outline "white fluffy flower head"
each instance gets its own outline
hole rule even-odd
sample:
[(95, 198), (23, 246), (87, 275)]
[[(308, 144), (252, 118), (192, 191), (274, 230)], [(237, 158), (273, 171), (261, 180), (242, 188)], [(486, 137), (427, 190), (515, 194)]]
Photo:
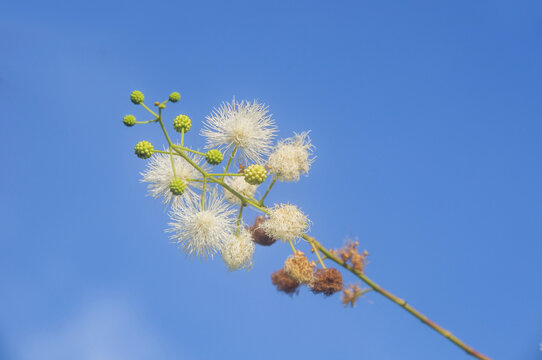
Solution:
[(276, 129), (274, 122), (266, 106), (255, 101), (252, 103), (246, 101), (236, 102), (235, 99), (230, 103), (224, 103), (218, 108), (214, 110), (204, 123), (204, 129), (200, 132), (206, 138), (207, 144), (207, 148), (214, 148), (223, 146), (227, 149), (237, 146), (238, 151), (245, 159), (258, 163), (263, 162), (263, 156), (267, 155), (271, 150), (272, 146), (272, 142)]
[[(235, 176), (226, 178), (225, 183), (231, 187), (234, 190), (243, 195), (247, 197), (253, 197), (257, 189), (258, 185), (252, 185), (246, 182), (243, 176)], [(226, 189), (224, 189), (224, 196), (225, 200), (232, 204), (241, 206), (241, 202), (239, 198), (232, 193)]]
[[(200, 183), (190, 182), (186, 179), (202, 179), (201, 174), (185, 160), (178, 156), (174, 156), (175, 169), (177, 177), (183, 180), (187, 186), (185, 194), (178, 196), (172, 194), (169, 187), (170, 182), (174, 179), (171, 162), (170, 155), (155, 153), (149, 160), (146, 171), (140, 174), (144, 178), (140, 181), (149, 183), (148, 188), (149, 194), (155, 198), (163, 197), (163, 203), (177, 205), (181, 204), (183, 196), (194, 197), (198, 197), (193, 188), (201, 188)], [(206, 168), (205, 164), (202, 164), (200, 158), (194, 156), (190, 156), (191, 160), (200, 166)]]
[(270, 169), (270, 173), (278, 175), (278, 180), (283, 181), (298, 181), (301, 174), (307, 174), (314, 159), (312, 156), (314, 146), (311, 143), (308, 132), (305, 132), (300, 134), (296, 134), (292, 137), (280, 141), (275, 148), (269, 157), (267, 165)]
[(260, 226), (266, 234), (276, 239), (280, 239), (283, 241), (294, 241), (306, 231), (307, 231), (310, 225), (310, 221), (306, 215), (297, 208), (297, 206), (289, 204), (279, 204), (269, 209), (269, 216)]
[(228, 238), (221, 252), (224, 261), (230, 271), (237, 270), (243, 268), (250, 269), (252, 265), (252, 259), (255, 247), (254, 242), (253, 244), (251, 233), (244, 228), (240, 230), (238, 237), (233, 234)]
[(235, 220), (233, 216), (236, 211), (228, 205), (218, 193), (214, 188), (205, 198), (206, 205), (203, 211), (200, 200), (193, 198), (186, 198), (171, 210), (171, 217), (173, 221), (169, 224), (171, 227), (168, 231), (173, 232), (172, 239), (177, 242), (182, 249), (190, 256), (207, 257), (212, 257), (216, 252), (221, 250), (234, 230)]

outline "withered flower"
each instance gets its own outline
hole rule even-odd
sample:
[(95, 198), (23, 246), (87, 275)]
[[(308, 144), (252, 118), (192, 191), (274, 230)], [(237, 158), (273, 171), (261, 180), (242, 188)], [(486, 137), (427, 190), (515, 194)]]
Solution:
[(260, 215), (255, 220), (254, 224), (247, 228), (252, 234), (252, 238), (254, 242), (260, 245), (265, 246), (269, 246), (275, 243), (276, 239), (273, 238), (266, 234), (260, 226), (265, 220), (265, 217)]
[(290, 277), (285, 273), (284, 269), (280, 269), (272, 274), (271, 277), (272, 283), (276, 286), (278, 290), (286, 293), (290, 295), (294, 294), (297, 290), (300, 284), (300, 283), (296, 281)]
[(327, 296), (342, 290), (343, 286), (342, 275), (337, 269), (333, 268), (327, 268), (325, 269), (317, 269), (314, 273), (314, 279), (311, 288), (314, 293), (322, 293)]

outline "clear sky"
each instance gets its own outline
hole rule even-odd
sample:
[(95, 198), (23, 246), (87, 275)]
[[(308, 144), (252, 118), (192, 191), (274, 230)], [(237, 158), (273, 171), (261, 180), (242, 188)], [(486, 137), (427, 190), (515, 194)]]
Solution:
[(282, 244), (256, 250), (253, 270), (228, 273), (220, 259), (210, 262), (188, 260), (168, 239), (165, 229), (169, 218), (159, 201), (149, 198), (139, 176), (146, 163), (133, 155), (133, 145), (144, 138), (158, 145), (163, 141), (157, 126), (125, 128), (120, 119), (128, 113), (144, 118), (144, 110), (129, 103), (129, 93), (138, 88), (151, 100), (164, 100), (171, 91), (179, 91), (184, 98), (164, 112), (171, 119), (180, 112), (193, 117), (193, 131), (186, 141), (201, 148), (200, 123), (213, 107), (232, 99), (256, 99), (269, 105), (284, 137), (309, 129), (318, 154), (310, 175), (297, 183), (277, 185), (269, 200), (296, 203), (313, 219), (312, 234), (329, 247), (339, 247), (347, 236), (358, 236), (361, 248), (371, 252), (368, 275), (479, 350), (497, 359), (541, 359), (542, 325), (542, 167), (542, 3), (538, 1), (267, 1), (166, 1), (32, 1), (5, 1), (0, 6), (0, 89), (2, 157), (0, 219), (0, 358), (9, 360), (270, 359), (468, 359), (464, 353), (391, 302), (376, 294), (369, 294), (352, 309), (343, 309), (338, 296), (323, 298), (303, 290), (293, 298), (277, 292), (270, 282), (270, 274), (279, 268), (290, 249)]

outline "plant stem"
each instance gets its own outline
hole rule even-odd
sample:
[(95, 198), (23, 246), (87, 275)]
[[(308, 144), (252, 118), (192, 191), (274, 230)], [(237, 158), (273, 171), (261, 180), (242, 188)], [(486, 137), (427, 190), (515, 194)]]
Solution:
[(242, 218), (243, 208), (244, 208), (244, 204), (242, 203), (240, 207), (240, 209), (238, 215), (236, 230), (236, 236), (240, 235), (239, 234), (239, 229)]
[(158, 118), (159, 117), (155, 112), (150, 109), (142, 102), (141, 105), (148, 111), (156, 117)]
[(278, 175), (277, 173), (274, 177), (274, 178), (270, 184), (267, 190), (259, 202), (260, 205), (263, 205), (263, 203), (268, 194), (275, 183), (277, 179)]
[[(237, 150), (237, 145), (235, 145), (230, 156), (226, 166), (224, 170), (224, 173), (227, 173), (228, 170), (232, 160), (234, 157)], [(224, 176), (222, 176), (222, 180), (224, 180)]]
[(481, 360), (491, 360), (490, 358), (478, 352), (460, 340), (449, 331), (436, 324), (427, 317), (411, 306), (404, 300), (385, 290), (365, 275), (344, 262), (324, 247), (317, 241), (313, 238), (305, 234), (302, 237), (306, 240), (312, 243), (330, 259), (336, 263), (349, 271), (369, 285), (372, 289), (398, 305), (403, 308), (421, 321), (462, 349), (469, 354)]

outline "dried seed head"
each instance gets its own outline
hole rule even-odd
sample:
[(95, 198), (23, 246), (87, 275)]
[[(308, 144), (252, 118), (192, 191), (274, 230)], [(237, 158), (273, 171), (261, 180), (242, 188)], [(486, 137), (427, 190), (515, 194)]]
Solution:
[(284, 264), (284, 270), (288, 276), (300, 283), (310, 285), (313, 281), (313, 270), (315, 266), (315, 262), (309, 262), (308, 258), (301, 251), (297, 251), (294, 255), (287, 258)]
[(333, 251), (335, 255), (341, 258), (345, 264), (349, 262), (352, 267), (356, 270), (362, 273), (364, 272), (364, 269), (367, 263), (367, 257), (369, 254), (366, 250), (360, 255), (358, 248), (360, 243), (357, 241), (348, 240), (347, 242), (341, 249)]
[(275, 243), (277, 240), (267, 235), (263, 229), (259, 226), (265, 221), (265, 216), (258, 216), (255, 220), (254, 224), (247, 228), (251, 233), (253, 241), (258, 244), (265, 246), (269, 246)]
[(343, 286), (342, 275), (337, 269), (333, 268), (329, 268), (325, 269), (317, 269), (314, 274), (314, 280), (311, 286), (312, 291), (315, 293), (322, 293), (327, 296), (342, 290)]
[(345, 307), (349, 305), (353, 308), (355, 304), (360, 296), (364, 293), (359, 285), (350, 284), (348, 287), (343, 290), (342, 298), (342, 302)]
[(298, 287), (301, 284), (290, 277), (285, 273), (284, 269), (280, 269), (272, 274), (271, 277), (272, 283), (276, 286), (278, 290), (286, 293), (291, 295), (297, 292)]

